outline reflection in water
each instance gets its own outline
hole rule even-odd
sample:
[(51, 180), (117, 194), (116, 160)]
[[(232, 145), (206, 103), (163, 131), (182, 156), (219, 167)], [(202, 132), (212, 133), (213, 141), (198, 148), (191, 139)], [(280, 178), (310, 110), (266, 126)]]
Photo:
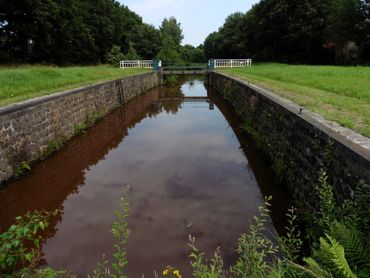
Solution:
[[(197, 245), (209, 255), (220, 245), (227, 264), (233, 261), (237, 237), (248, 229), (248, 221), (257, 211), (257, 206), (262, 204), (261, 190), (269, 195), (274, 185), (271, 173), (254, 152), (248, 149), (247, 142), (241, 137), (233, 114), (221, 99), (209, 92), (212, 102), (158, 101), (162, 97), (169, 97), (168, 88), (162, 87), (151, 91), (106, 117), (80, 137), (74, 139), (60, 152), (35, 166), (31, 174), (10, 184), (0, 192), (0, 229), (6, 229), (12, 222), (15, 216), (24, 214), (27, 210), (42, 209), (50, 210), (59, 209), (60, 213), (53, 219), (43, 248), (45, 263), (58, 269), (66, 268), (81, 276), (93, 268), (105, 252), (110, 260), (114, 242), (109, 230), (114, 220), (113, 211), (117, 209), (124, 188), (130, 187), (129, 197), (130, 209), (129, 224), (132, 234), (127, 245), (128, 259), (127, 276), (140, 277), (144, 273), (148, 276), (152, 275), (154, 269), (160, 270), (170, 264), (182, 270), (184, 277), (190, 277), (187, 241), (189, 233), (197, 238)], [(171, 89), (172, 96), (208, 96), (202, 80), (194, 77)]]

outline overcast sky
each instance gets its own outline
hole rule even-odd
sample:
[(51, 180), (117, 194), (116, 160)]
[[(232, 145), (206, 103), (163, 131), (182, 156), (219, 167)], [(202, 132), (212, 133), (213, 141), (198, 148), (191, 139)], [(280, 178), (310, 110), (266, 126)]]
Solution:
[(118, 0), (123, 4), (142, 17), (144, 22), (152, 24), (156, 27), (160, 25), (164, 17), (169, 17), (174, 16), (181, 24), (183, 30), (184, 36), (183, 44), (190, 44), (197, 46), (202, 43), (209, 33), (216, 31), (221, 26), (228, 15), (237, 11), (246, 12), (253, 4), (258, 2), (260, 0)]

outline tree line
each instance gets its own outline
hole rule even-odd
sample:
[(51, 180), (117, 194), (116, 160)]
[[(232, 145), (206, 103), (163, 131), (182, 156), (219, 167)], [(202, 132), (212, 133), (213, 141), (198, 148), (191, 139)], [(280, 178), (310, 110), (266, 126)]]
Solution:
[(61, 65), (76, 64), (93, 64), (104, 63), (117, 60), (117, 58), (133, 58), (150, 59), (157, 57), (168, 62), (189, 62), (204, 61), (203, 50), (189, 45), (181, 46), (183, 36), (181, 26), (174, 17), (164, 19), (159, 29), (143, 22), (140, 16), (133, 12), (127, 7), (114, 0), (30, 0), (14, 1), (0, 0), (0, 63), (4, 64), (23, 63), (41, 63)]
[(246, 58), (253, 58), (259, 61), (273, 61), (293, 63), (324, 64), (369, 64), (370, 60), (370, 0), (262, 0), (245, 13), (235, 13), (229, 16), (217, 32), (211, 33), (204, 42), (204, 49), (206, 58)]
[(323, 64), (370, 64), (370, 0), (262, 0), (245, 13), (235, 13), (229, 16), (219, 30), (210, 34), (201, 46), (182, 45), (183, 35), (181, 25), (174, 17), (165, 18), (159, 28), (145, 23), (142, 18), (125, 6), (114, 0), (26, 0), (14, 1), (0, 0), (0, 64), (29, 63), (43, 63), (56, 65), (114, 63), (121, 59), (151, 59), (156, 57), (167, 63), (185, 63), (204, 62), (210, 58), (252, 58), (258, 61), (272, 61), (292, 63)]

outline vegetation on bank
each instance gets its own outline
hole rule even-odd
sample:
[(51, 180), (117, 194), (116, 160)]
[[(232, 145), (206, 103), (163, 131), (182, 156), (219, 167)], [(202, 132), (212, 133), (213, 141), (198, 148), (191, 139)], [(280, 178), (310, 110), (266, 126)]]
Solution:
[(123, 70), (118, 68), (103, 65), (101, 66), (77, 67), (61, 67), (39, 66), (4, 67), (0, 67), (0, 107), (12, 103), (68, 89), (75, 88), (95, 83), (116, 79), (149, 71), (144, 69), (127, 69)]
[[(259, 207), (259, 214), (254, 217), (250, 224), (249, 233), (242, 234), (238, 241), (236, 252), (238, 256), (235, 263), (231, 267), (225, 268), (222, 258), (222, 250), (216, 248), (213, 258), (208, 258), (195, 246), (195, 238), (189, 236), (190, 260), (194, 277), (199, 278), (289, 277), (326, 278), (338, 277), (343, 278), (370, 277), (370, 246), (369, 242), (370, 228), (370, 205), (368, 195), (369, 186), (361, 184), (355, 190), (352, 198), (339, 203), (335, 199), (332, 187), (328, 182), (326, 174), (322, 170), (316, 189), (318, 200), (318, 207), (315, 211), (305, 212), (306, 228), (304, 232), (300, 227), (297, 211), (292, 207), (287, 213), (286, 235), (277, 237), (276, 242), (271, 239), (265, 226), (269, 219), (271, 197), (266, 198), (265, 206)], [(0, 235), (0, 273), (9, 275), (6, 277), (75, 277), (66, 271), (57, 271), (50, 268), (38, 269), (38, 263), (42, 260), (41, 251), (42, 238), (39, 233), (43, 231), (48, 225), (48, 219), (54, 214), (42, 212), (34, 212), (16, 218), (16, 223), (5, 232)], [(89, 277), (125, 277), (125, 267), (127, 263), (127, 253), (125, 246), (130, 234), (127, 220), (129, 213), (129, 206), (127, 200), (127, 191), (121, 199), (120, 208), (115, 212), (117, 221), (112, 225), (111, 232), (118, 242), (114, 245), (115, 251), (113, 255), (114, 260), (110, 262), (104, 259), (98, 264)], [(181, 271), (169, 266), (160, 273), (154, 272), (156, 277), (169, 277), (181, 278)], [(303, 242), (304, 238), (310, 247), (308, 254), (303, 251)]]
[(297, 213), (293, 208), (288, 211), (287, 216), (286, 234), (277, 238), (277, 245), (268, 237), (265, 225), (268, 219), (269, 211), (269, 199), (266, 200), (266, 207), (259, 207), (260, 214), (255, 216), (250, 226), (250, 233), (242, 234), (239, 239), (237, 249), (238, 257), (236, 263), (228, 269), (224, 269), (220, 251), (216, 250), (214, 257), (210, 261), (204, 260), (204, 255), (194, 245), (194, 239), (190, 245), (192, 249), (191, 256), (194, 276), (198, 278), (246, 278), (282, 277), (333, 278), (346, 278), (369, 277), (370, 273), (369, 216), (369, 201), (368, 194), (369, 186), (359, 185), (355, 191), (352, 199), (348, 199), (339, 204), (335, 199), (332, 187), (328, 182), (325, 172), (321, 172), (320, 178), (316, 189), (318, 200), (318, 207), (316, 211), (307, 214), (306, 219), (307, 228), (304, 232), (310, 246), (309, 257), (302, 256), (303, 242)]
[(364, 67), (315, 66), (265, 63), (263, 64), (256, 64), (251, 67), (245, 68), (234, 68), (222, 69), (223, 72), (255, 84), (261, 87), (268, 89), (281, 96), (291, 100), (299, 105), (322, 115), (327, 119), (337, 122), (343, 126), (354, 130), (370, 138), (370, 67)]

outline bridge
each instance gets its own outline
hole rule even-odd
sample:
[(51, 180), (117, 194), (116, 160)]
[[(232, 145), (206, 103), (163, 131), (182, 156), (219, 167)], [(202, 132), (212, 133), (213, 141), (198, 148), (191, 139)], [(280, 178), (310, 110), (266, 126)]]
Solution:
[(158, 71), (164, 75), (173, 74), (179, 75), (198, 74), (203, 74), (218, 68), (248, 67), (252, 65), (252, 59), (211, 59), (206, 63), (192, 63), (176, 64), (162, 63), (162, 61), (155, 59), (151, 60), (134, 60), (120, 61), (120, 69), (135, 68), (142, 68), (153, 69), (154, 71)]
[(188, 102), (192, 103), (196, 102), (203, 103), (208, 103), (206, 104), (209, 110), (214, 110), (214, 104), (212, 100), (207, 96), (185, 96), (183, 97), (169, 97), (161, 98), (153, 104), (158, 108), (160, 108), (164, 103), (169, 102), (180, 102), (184, 103)]
[(158, 69), (163, 75), (174, 74), (178, 75), (195, 74), (202, 74), (206, 73), (209, 69), (207, 64), (206, 63), (202, 64), (168, 64), (164, 63), (162, 67)]

